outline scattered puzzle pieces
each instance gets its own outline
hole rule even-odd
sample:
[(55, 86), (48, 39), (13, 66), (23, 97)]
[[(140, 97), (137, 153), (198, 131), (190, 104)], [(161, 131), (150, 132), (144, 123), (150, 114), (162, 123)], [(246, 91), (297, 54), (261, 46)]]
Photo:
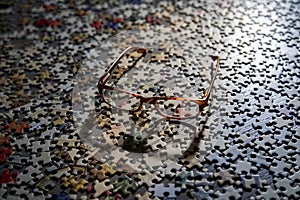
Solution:
[[(299, 14), (299, 3), (293, 0), (281, 1), (183, 1), (126, 0), (122, 1), (52, 1), (47, 3), (24, 0), (19, 2), (0, 1), (0, 34), (1, 40), (0, 71), (0, 199), (132, 199), (273, 199), (299, 199), (299, 95)], [(215, 65), (210, 60), (220, 55), (220, 66), (207, 106), (196, 119), (182, 120), (166, 120), (156, 111), (156, 103), (147, 98), (154, 96), (169, 96), (202, 98), (211, 81)], [(102, 99), (97, 87), (98, 80), (108, 69), (109, 64), (128, 46), (141, 46), (147, 48), (147, 52), (132, 52), (122, 58), (111, 78), (112, 85), (145, 97), (141, 112), (135, 113), (124, 112), (108, 105)], [(124, 92), (124, 99), (131, 101), (136, 98)]]

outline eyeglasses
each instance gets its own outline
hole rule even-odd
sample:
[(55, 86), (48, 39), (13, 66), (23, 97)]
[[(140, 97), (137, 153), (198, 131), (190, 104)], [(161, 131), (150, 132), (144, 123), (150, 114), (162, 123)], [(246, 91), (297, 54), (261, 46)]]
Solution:
[(200, 99), (177, 97), (157, 96), (159, 97), (145, 97), (139, 94), (135, 93), (116, 87), (105, 85), (111, 78), (115, 71), (116, 67), (121, 59), (127, 54), (135, 52), (141, 54), (141, 57), (146, 55), (148, 50), (146, 48), (138, 47), (128, 47), (114, 60), (108, 69), (103, 76), (99, 79), (98, 86), (98, 90), (102, 99), (109, 105), (116, 108), (124, 111), (133, 112), (137, 112), (141, 110), (143, 103), (153, 104), (157, 110), (159, 114), (169, 119), (184, 119), (193, 118), (197, 117), (206, 106), (207, 106), (209, 97), (218, 71), (220, 60), (219, 56), (210, 56), (212, 60), (212, 64), (215, 68), (214, 73), (212, 73), (211, 82), (208, 88), (204, 92), (204, 97)]

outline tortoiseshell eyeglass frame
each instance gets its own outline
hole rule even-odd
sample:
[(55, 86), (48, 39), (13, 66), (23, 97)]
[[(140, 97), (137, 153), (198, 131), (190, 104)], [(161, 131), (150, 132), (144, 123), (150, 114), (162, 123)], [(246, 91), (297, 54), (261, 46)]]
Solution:
[[(139, 106), (135, 109), (128, 111), (131, 112), (136, 112), (141, 110), (143, 103), (154, 104), (159, 114), (168, 119), (182, 119), (193, 118), (197, 117), (206, 106), (207, 106), (209, 97), (215, 80), (217, 75), (220, 63), (220, 58), (217, 56), (210, 56), (214, 62), (216, 62), (210, 85), (204, 92), (204, 98), (198, 99), (187, 98), (181, 97), (144, 97), (136, 93), (131, 92), (115, 87), (105, 85), (112, 75), (114, 70), (116, 67), (118, 62), (127, 54), (135, 51), (141, 53), (141, 57), (147, 53), (147, 49), (142, 47), (128, 47), (114, 60), (105, 73), (98, 81), (98, 90), (102, 99), (109, 105), (117, 108), (118, 109), (123, 110), (123, 109), (112, 105), (104, 99), (103, 89), (109, 90), (113, 90), (122, 92), (131, 95), (140, 100)], [(158, 101), (160, 100), (173, 100), (193, 102), (197, 103), (199, 105), (199, 109), (197, 114), (193, 116), (181, 117), (183, 116), (174, 116), (166, 115), (159, 110)]]

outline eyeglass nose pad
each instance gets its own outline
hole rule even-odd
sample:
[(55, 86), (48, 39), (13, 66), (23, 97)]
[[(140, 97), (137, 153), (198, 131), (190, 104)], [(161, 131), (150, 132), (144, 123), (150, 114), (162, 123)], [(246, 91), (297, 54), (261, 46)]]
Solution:
[(156, 110), (160, 113), (161, 113), (159, 107), (159, 105), (156, 101), (154, 104)]

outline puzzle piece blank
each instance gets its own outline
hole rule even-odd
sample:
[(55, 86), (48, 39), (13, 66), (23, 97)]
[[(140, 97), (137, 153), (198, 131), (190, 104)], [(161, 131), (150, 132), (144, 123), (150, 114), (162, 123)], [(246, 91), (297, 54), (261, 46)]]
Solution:
[(149, 191), (154, 193), (154, 196), (162, 198), (163, 197), (167, 196), (169, 198), (176, 198), (176, 192), (180, 192), (181, 190), (181, 188), (177, 187), (175, 187), (175, 184), (169, 184), (166, 186), (163, 184), (157, 184), (153, 187), (151, 187), (150, 186)]

